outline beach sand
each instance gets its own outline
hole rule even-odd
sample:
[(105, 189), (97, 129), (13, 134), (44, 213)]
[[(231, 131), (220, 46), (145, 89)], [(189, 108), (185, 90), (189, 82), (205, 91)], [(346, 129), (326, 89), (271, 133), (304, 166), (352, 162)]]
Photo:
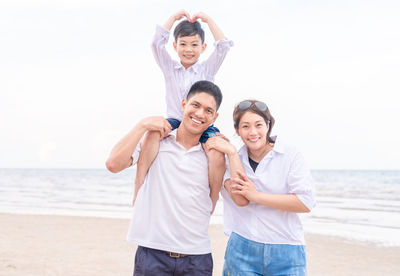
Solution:
[[(0, 214), (0, 276), (14, 276), (18, 275), (31, 276), (99, 276), (132, 275), (135, 250), (135, 246), (127, 243), (125, 239), (129, 223), (127, 219), (114, 219), (83, 217)], [(400, 268), (400, 247), (380, 247), (373, 244), (361, 243), (328, 236), (314, 235), (306, 235), (308, 268), (310, 276), (362, 276), (398, 275)], [(210, 225), (210, 231), (214, 263), (214, 275), (221, 275), (224, 252), (227, 240), (222, 231), (222, 225)]]

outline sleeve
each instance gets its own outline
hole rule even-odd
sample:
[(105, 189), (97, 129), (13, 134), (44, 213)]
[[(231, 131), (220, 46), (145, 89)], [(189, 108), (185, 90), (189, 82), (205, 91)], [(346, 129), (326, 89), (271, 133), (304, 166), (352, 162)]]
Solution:
[(156, 30), (151, 46), (153, 54), (157, 63), (160, 67), (161, 69), (164, 73), (169, 72), (168, 68), (169, 68), (173, 65), (173, 61), (166, 49), (166, 45), (169, 39), (170, 32), (159, 25), (156, 25)]
[(225, 189), (224, 185), (226, 180), (230, 179), (231, 178), (230, 169), (229, 159), (225, 155), (226, 167), (225, 173), (224, 175), (221, 189)]
[(289, 193), (295, 194), (306, 207), (310, 210), (314, 207), (316, 203), (315, 198), (315, 193), (314, 182), (311, 175), (310, 171), (302, 155), (298, 152), (296, 152), (290, 166), (289, 172), (287, 180), (289, 189)]
[(136, 164), (138, 161), (140, 155), (141, 147), (141, 140), (137, 145), (135, 149), (132, 154), (133, 161), (132, 166)]
[(229, 50), (233, 45), (233, 41), (229, 40), (219, 40), (214, 42), (214, 51), (204, 63), (206, 70), (207, 74), (213, 78), (216, 74), (221, 66), (224, 59)]

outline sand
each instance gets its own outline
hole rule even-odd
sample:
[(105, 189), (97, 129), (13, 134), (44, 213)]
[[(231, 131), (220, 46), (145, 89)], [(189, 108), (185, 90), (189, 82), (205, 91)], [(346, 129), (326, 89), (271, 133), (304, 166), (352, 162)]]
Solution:
[[(132, 275), (135, 250), (135, 246), (127, 243), (125, 239), (129, 221), (124, 219), (115, 219), (80, 217), (37, 215), (0, 214), (0, 276), (13, 276), (17, 275), (30, 276), (99, 276)], [(380, 247), (373, 244), (361, 243), (328, 236), (312, 235), (306, 235), (307, 245), (307, 256), (309, 275), (314, 276), (366, 276), (399, 275), (400, 267), (400, 247)], [(221, 275), (225, 247), (227, 239), (223, 234), (221, 225), (210, 225), (210, 231), (214, 262), (214, 275)]]

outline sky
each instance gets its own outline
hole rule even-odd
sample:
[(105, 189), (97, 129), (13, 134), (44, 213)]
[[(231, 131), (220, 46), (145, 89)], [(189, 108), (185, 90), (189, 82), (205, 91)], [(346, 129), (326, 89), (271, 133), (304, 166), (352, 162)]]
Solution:
[[(191, 1), (59, 0), (1, 0), (0, 7), (0, 168), (104, 168), (105, 161), (114, 144), (142, 118), (156, 115), (165, 116), (165, 92), (163, 76), (152, 55), (150, 47), (156, 24), (162, 25), (170, 15), (182, 9), (187, 10), (191, 15), (200, 11), (207, 13), (234, 43), (215, 79), (224, 96), (216, 125), (236, 145), (240, 146), (240, 138), (234, 133), (232, 117), (233, 106), (245, 98), (265, 101), (276, 121), (272, 133), (296, 145), (302, 152), (311, 169), (400, 170), (400, 129), (397, 122), (400, 117), (399, 99), (400, 87), (400, 2), (387, 0), (375, 1), (364, 0), (310, 1), (293, 0), (221, 1), (213, 0)], [(207, 49), (200, 59), (204, 60), (211, 53), (214, 41), (206, 23), (202, 23), (206, 36)], [(168, 48), (173, 58), (178, 58), (172, 47), (172, 37)]]

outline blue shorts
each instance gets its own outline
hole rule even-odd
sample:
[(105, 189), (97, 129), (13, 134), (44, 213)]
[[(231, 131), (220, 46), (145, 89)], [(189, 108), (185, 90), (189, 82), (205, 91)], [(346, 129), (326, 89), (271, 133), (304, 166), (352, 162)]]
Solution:
[(265, 276), (282, 275), (307, 276), (306, 265), (305, 247), (302, 245), (276, 244), (267, 244), (255, 242), (247, 239), (233, 232), (231, 233), (225, 253), (225, 259), (223, 271), (223, 276), (231, 276), (235, 275), (246, 276), (261, 275)]
[(138, 246), (135, 257), (134, 276), (164, 275), (165, 276), (169, 275), (180, 276), (212, 276), (213, 264), (211, 253), (198, 255), (187, 255), (176, 258), (177, 254), (170, 254), (165, 251), (139, 246)]
[[(214, 137), (217, 135), (214, 133), (220, 132), (218, 128), (213, 125), (210, 125), (202, 134), (199, 141), (201, 142), (199, 143), (205, 143), (209, 137)], [(173, 118), (167, 118), (167, 120), (170, 124), (173, 130), (179, 127), (181, 121), (178, 120)]]

